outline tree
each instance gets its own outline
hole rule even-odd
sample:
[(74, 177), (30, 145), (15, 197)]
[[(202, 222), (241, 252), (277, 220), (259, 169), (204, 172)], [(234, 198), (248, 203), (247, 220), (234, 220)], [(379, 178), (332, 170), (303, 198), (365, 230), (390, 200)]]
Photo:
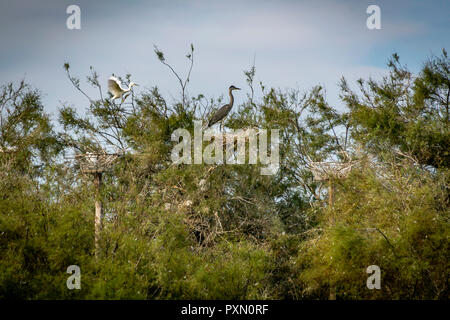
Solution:
[[(336, 288), (337, 299), (448, 299), (448, 204), (449, 200), (448, 139), (448, 61), (447, 54), (429, 59), (417, 76), (402, 66), (395, 55), (389, 64), (391, 72), (381, 81), (359, 80), (359, 93), (353, 92), (343, 78), (341, 84), (342, 98), (349, 108), (340, 113), (325, 100), (325, 88), (317, 86), (305, 91), (268, 89), (261, 83), (255, 87), (255, 65), (243, 73), (249, 86), (246, 101), (232, 110), (225, 123), (228, 129), (280, 130), (280, 169), (273, 175), (260, 175), (261, 165), (175, 164), (171, 158), (173, 130), (184, 128), (193, 135), (195, 120), (206, 120), (210, 112), (222, 104), (221, 99), (209, 99), (201, 94), (191, 97), (187, 91), (193, 60), (191, 46), (187, 77), (183, 80), (168, 62), (161, 51), (155, 48), (156, 57), (174, 74), (180, 85), (181, 97), (170, 103), (156, 87), (133, 93), (122, 103), (113, 102), (103, 91), (99, 76), (92, 67), (86, 81), (97, 90), (96, 97), (87, 95), (80, 80), (72, 75), (68, 63), (64, 66), (76, 92), (86, 96), (86, 115), (79, 115), (74, 107), (62, 106), (59, 115), (60, 133), (55, 133), (40, 101), (40, 92), (24, 84), (3, 86), (1, 92), (0, 169), (0, 298), (46, 299), (317, 299), (328, 298), (330, 287)], [(103, 172), (101, 193), (94, 197), (94, 184), (77, 162), (69, 161), (71, 153), (88, 155), (120, 152), (111, 169)], [(335, 190), (333, 205), (327, 203), (327, 191), (322, 182), (313, 179), (310, 163), (324, 161), (358, 163), (347, 177), (331, 177)], [(366, 289), (367, 267), (374, 264), (381, 268), (381, 290)], [(81, 290), (67, 290), (68, 265), (79, 265), (82, 277)], [(100, 198), (103, 205), (103, 229), (95, 249), (94, 204)], [(129, 82), (132, 75), (125, 75), (123, 82)]]
[(422, 165), (437, 168), (449, 168), (450, 131), (448, 111), (449, 107), (450, 81), (450, 61), (445, 50), (440, 57), (433, 57), (425, 63), (419, 75), (415, 76), (402, 65), (400, 64), (398, 55), (394, 54), (388, 64), (391, 72), (379, 82), (373, 80), (365, 81), (361, 79), (358, 81), (360, 96), (350, 89), (345, 79), (341, 81), (342, 96), (350, 111), (351, 123), (354, 129), (354, 138), (368, 148), (377, 155), (394, 152), (398, 157), (408, 155), (413, 157)]

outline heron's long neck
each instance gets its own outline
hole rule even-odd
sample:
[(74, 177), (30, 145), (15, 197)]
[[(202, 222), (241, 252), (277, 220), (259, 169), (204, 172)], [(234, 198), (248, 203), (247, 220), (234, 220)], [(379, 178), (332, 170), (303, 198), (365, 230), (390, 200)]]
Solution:
[(233, 106), (234, 100), (233, 93), (232, 95), (232, 91), (230, 88), (229, 92), (230, 100), (229, 105), (232, 106)]

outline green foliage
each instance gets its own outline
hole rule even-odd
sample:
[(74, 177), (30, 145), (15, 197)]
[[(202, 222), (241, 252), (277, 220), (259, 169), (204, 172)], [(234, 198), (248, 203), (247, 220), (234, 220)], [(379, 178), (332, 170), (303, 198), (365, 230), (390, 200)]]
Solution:
[(443, 50), (442, 56), (432, 58), (426, 62), (420, 74), (416, 77), (399, 63), (399, 57), (395, 54), (389, 63), (390, 73), (381, 82), (360, 80), (358, 84), (361, 96), (356, 95), (349, 87), (344, 78), (341, 82), (342, 95), (350, 110), (350, 119), (355, 129), (354, 136), (357, 141), (363, 143), (373, 152), (383, 155), (387, 152), (397, 151), (410, 154), (421, 164), (436, 167), (449, 167), (450, 155), (449, 95), (450, 89), (450, 61), (445, 50)]
[[(255, 66), (244, 73), (249, 89), (246, 101), (227, 117), (225, 124), (229, 129), (278, 129), (280, 134), (280, 170), (273, 176), (260, 175), (260, 165), (173, 165), (170, 155), (174, 144), (170, 137), (175, 129), (185, 128), (193, 135), (193, 120), (205, 120), (223, 102), (200, 95), (189, 99), (186, 91), (194, 60), (193, 45), (188, 54), (189, 70), (184, 81), (168, 63), (162, 51), (155, 47), (156, 57), (176, 76), (181, 88), (179, 101), (168, 103), (157, 87), (131, 94), (121, 102), (113, 101), (104, 94), (97, 72), (91, 67), (86, 82), (97, 90), (99, 98), (92, 98), (84, 92), (81, 81), (70, 74), (69, 63), (64, 65), (69, 80), (90, 102), (85, 116), (79, 115), (74, 107), (62, 106), (58, 119), (63, 132), (55, 133), (40, 101), (40, 92), (22, 83), (17, 88), (11, 84), (1, 87), (0, 170), (0, 298), (39, 299), (326, 299), (334, 288), (338, 299), (448, 299), (449, 241), (448, 95), (450, 91), (447, 53), (429, 59), (417, 76), (401, 65), (396, 54), (389, 63), (390, 73), (379, 82), (370, 79), (358, 81), (360, 93), (353, 92), (345, 80), (341, 81), (342, 97), (349, 110), (342, 114), (328, 104), (322, 86), (317, 86), (306, 92), (268, 88), (261, 83), (255, 88)], [(98, 195), (91, 175), (81, 172), (79, 163), (68, 163), (62, 156), (66, 153), (106, 152), (112, 150), (120, 154), (111, 169), (103, 173), (102, 186)], [(310, 164), (322, 161), (357, 162), (349, 176), (330, 179), (334, 189), (333, 204), (327, 204), (327, 182), (314, 180)], [(96, 199), (103, 203), (104, 217), (97, 250), (94, 244), (94, 208)], [(382, 273), (381, 290), (368, 290), (366, 267), (379, 265)], [(67, 268), (70, 264), (81, 267), (81, 290), (67, 290)], [(131, 75), (125, 75), (123, 83), (130, 83)]]
[[(349, 299), (373, 298), (394, 299), (421, 299), (448, 298), (448, 271), (450, 266), (447, 258), (449, 250), (448, 236), (450, 232), (448, 221), (448, 207), (442, 207), (446, 197), (445, 192), (438, 192), (444, 188), (446, 182), (431, 175), (404, 164), (400, 167), (389, 168), (389, 175), (378, 175), (382, 169), (376, 171), (365, 165), (339, 186), (337, 198), (332, 209), (326, 207), (321, 214), (321, 233), (303, 244), (298, 258), (303, 264), (304, 271), (298, 279), (308, 287), (305, 291), (311, 291), (324, 299), (327, 294), (326, 288), (331, 285), (336, 287), (338, 298)], [(370, 265), (379, 265), (382, 271), (382, 290), (369, 291), (365, 286), (365, 269)]]

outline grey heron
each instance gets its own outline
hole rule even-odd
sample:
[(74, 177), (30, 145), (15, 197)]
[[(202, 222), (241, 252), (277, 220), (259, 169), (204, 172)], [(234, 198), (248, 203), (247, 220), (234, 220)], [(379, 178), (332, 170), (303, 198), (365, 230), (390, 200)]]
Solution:
[(113, 96), (112, 95), (112, 100), (114, 100), (118, 98), (122, 98), (122, 102), (124, 100), (123, 95), (131, 90), (133, 86), (138, 86), (138, 84), (133, 83), (135, 82), (130, 82), (128, 88), (123, 88), (119, 79), (113, 76), (111, 76), (108, 80), (108, 87), (109, 91)]
[(215, 112), (211, 118), (208, 123), (208, 127), (210, 127), (218, 122), (223, 120), (228, 114), (232, 108), (233, 107), (234, 99), (232, 92), (234, 90), (240, 90), (240, 88), (238, 88), (233, 85), (232, 84), (229, 88), (229, 93), (230, 99), (229, 103), (223, 106)]

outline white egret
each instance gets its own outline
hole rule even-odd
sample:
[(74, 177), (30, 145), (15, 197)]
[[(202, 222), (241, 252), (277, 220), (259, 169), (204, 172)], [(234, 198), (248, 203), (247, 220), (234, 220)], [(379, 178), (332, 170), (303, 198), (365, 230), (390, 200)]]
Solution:
[(124, 100), (123, 95), (131, 90), (133, 86), (137, 86), (139, 85), (131, 81), (128, 87), (129, 88), (123, 88), (121, 83), (119, 79), (113, 76), (111, 76), (108, 80), (108, 87), (109, 91), (113, 96), (112, 95), (112, 100), (114, 100), (118, 98), (122, 98), (122, 102)]

